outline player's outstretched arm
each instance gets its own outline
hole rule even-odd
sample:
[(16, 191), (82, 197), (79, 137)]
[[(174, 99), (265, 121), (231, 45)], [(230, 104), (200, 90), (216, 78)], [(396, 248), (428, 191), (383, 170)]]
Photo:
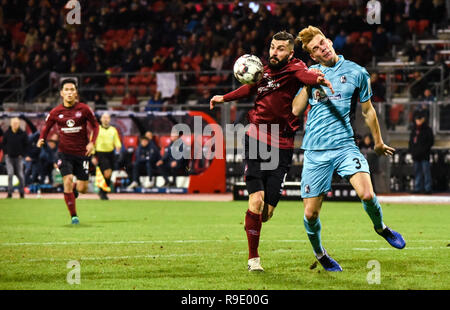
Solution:
[(292, 113), (296, 116), (298, 116), (305, 111), (306, 108), (308, 103), (308, 99), (310, 92), (310, 88), (309, 86), (305, 86), (300, 92), (301, 93), (297, 94), (292, 103)]
[(362, 113), (366, 123), (369, 128), (374, 139), (374, 150), (377, 155), (393, 156), (395, 149), (385, 144), (384, 143), (381, 134), (379, 123), (377, 117), (376, 112), (370, 100), (361, 103), (362, 109)]
[(222, 103), (245, 98), (249, 97), (252, 94), (256, 92), (256, 84), (245, 84), (247, 85), (243, 85), (237, 89), (222, 96), (214, 96), (210, 101), (210, 109), (212, 110), (215, 106), (217, 104), (222, 104)]
[(213, 110), (216, 104), (220, 104), (224, 103), (224, 101), (223, 96), (219, 95), (216, 95), (212, 97), (210, 101), (210, 110)]

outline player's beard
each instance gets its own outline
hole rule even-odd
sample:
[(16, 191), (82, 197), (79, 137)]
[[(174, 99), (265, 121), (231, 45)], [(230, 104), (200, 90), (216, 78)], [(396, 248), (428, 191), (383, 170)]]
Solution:
[(270, 62), (270, 61), (272, 57), (269, 57), (268, 65), (270, 69), (275, 70), (279, 70), (285, 66), (288, 63), (289, 59), (289, 55), (284, 58), (280, 60), (276, 63), (274, 64)]

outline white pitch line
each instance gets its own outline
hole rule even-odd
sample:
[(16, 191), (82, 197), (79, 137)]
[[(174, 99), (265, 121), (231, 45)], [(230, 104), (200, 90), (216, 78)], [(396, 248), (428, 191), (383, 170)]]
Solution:
[[(140, 240), (132, 241), (134, 240), (126, 241), (73, 241), (51, 242), (20, 242), (16, 243), (10, 242), (1, 243), (0, 246), (42, 246), (65, 245), (89, 245), (128, 244), (142, 244), (165, 243), (203, 243), (214, 242), (218, 243), (225, 242), (248, 242), (244, 239), (238, 240), (226, 240), (220, 239), (222, 240)], [(261, 242), (298, 243), (305, 243), (310, 242), (307, 240), (295, 240), (291, 239), (279, 240), (266, 240), (262, 239)], [(408, 241), (413, 243), (430, 242), (443, 242), (450, 243), (450, 240), (441, 239), (436, 240), (416, 240)], [(361, 239), (359, 240), (353, 240), (353, 242), (370, 243), (385, 242), (381, 239), (379, 240)], [(348, 242), (347, 240), (337, 239), (328, 239), (327, 242)]]
[[(450, 247), (406, 247), (402, 250), (422, 250), (439, 249), (450, 249)], [(397, 249), (390, 247), (392, 248), (354, 248), (351, 250), (360, 251), (371, 251), (378, 250), (376, 251), (391, 250), (395, 250)]]
[[(165, 255), (155, 254), (140, 255), (130, 256), (114, 256), (92, 257), (82, 257), (77, 260), (84, 261), (90, 261), (113, 260), (127, 259), (156, 258), (163, 258), (186, 257), (204, 256), (219, 255), (209, 252), (205, 253), (175, 254), (169, 254)], [(21, 261), (32, 262), (51, 262), (66, 261), (73, 260), (73, 256), (72, 258), (34, 258), (22, 260), (0, 260), (0, 263), (20, 263)], [(405, 247), (404, 250), (419, 250), (442, 249), (450, 249), (449, 247)], [(363, 251), (386, 250), (397, 250), (393, 248), (353, 248), (352, 251)], [(294, 253), (301, 252), (308, 252), (311, 250), (301, 249), (290, 250), (284, 249), (279, 249), (274, 251), (278, 253), (285, 253), (290, 252)], [(240, 251), (231, 253), (231, 254), (236, 255), (248, 253), (244, 251)]]

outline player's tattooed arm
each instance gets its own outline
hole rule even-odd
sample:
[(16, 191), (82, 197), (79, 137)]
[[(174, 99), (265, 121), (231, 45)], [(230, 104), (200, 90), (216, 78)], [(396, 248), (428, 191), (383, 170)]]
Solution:
[(384, 143), (381, 134), (379, 123), (377, 117), (376, 112), (370, 100), (361, 103), (363, 117), (364, 117), (366, 125), (368, 126), (374, 139), (374, 150), (376, 154), (380, 156), (380, 155), (391, 156), (395, 153), (395, 149), (385, 144)]
[(292, 113), (296, 116), (298, 116), (304, 112), (306, 108), (308, 103), (308, 99), (311, 93), (311, 87), (309, 86), (304, 86), (302, 90), (300, 92), (294, 99), (292, 103)]

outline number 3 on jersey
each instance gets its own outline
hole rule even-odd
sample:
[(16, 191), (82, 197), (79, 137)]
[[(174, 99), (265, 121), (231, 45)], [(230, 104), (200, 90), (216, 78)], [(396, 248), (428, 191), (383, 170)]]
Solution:
[(359, 159), (357, 158), (353, 158), (353, 162), (354, 160), (356, 164), (356, 167), (354, 168), (359, 169), (362, 167)]

